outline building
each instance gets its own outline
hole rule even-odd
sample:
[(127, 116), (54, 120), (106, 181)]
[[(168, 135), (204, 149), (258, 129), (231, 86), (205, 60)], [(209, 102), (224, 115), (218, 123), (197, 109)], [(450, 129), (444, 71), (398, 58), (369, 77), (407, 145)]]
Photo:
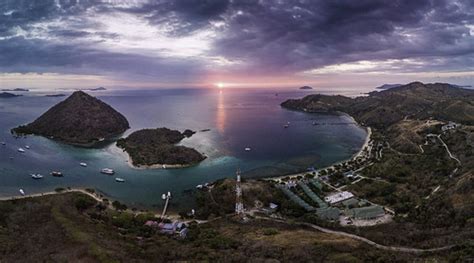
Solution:
[(341, 192), (334, 193), (329, 195), (324, 198), (326, 202), (331, 204), (332, 205), (354, 197), (354, 196), (351, 192), (345, 191)]
[(442, 126), (441, 128), (443, 132), (455, 129), (459, 127), (460, 125), (460, 124), (453, 122), (449, 122), (449, 123)]
[(345, 207), (350, 208), (357, 207), (359, 203), (359, 202), (360, 201), (355, 198), (352, 198), (348, 199), (344, 201), (342, 201), (342, 203)]
[(349, 209), (348, 214), (351, 217), (355, 219), (362, 220), (368, 220), (377, 218), (385, 215), (385, 211), (384, 211), (383, 207), (376, 205), (372, 205), (370, 206), (357, 208)]
[(318, 208), (316, 211), (316, 215), (317, 213), (318, 217), (324, 220), (329, 220), (333, 221), (338, 220), (340, 215), (340, 211), (338, 208), (332, 207), (329, 207), (325, 208)]

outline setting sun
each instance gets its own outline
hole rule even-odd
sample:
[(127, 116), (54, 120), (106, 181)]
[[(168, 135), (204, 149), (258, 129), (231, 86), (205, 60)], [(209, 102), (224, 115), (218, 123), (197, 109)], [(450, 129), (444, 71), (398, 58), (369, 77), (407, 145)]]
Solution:
[(218, 88), (222, 88), (226, 85), (223, 84), (225, 83), (220, 82), (216, 83), (216, 85)]

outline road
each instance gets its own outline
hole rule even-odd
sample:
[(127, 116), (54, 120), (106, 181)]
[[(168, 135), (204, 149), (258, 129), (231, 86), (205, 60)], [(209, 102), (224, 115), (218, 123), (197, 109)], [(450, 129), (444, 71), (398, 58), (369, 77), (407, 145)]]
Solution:
[(446, 143), (442, 140), (441, 135), (440, 133), (437, 137), (438, 137), (438, 138), (445, 148), (450, 158), (456, 161), (460, 165), (461, 165), (461, 161), (454, 156), (449, 149)]
[[(421, 253), (434, 252), (448, 250), (456, 246), (454, 245), (450, 245), (441, 247), (426, 249), (414, 248), (410, 247), (388, 246), (377, 243), (368, 239), (367, 238), (352, 234), (346, 232), (333, 230), (318, 226), (313, 224), (307, 223), (302, 223), (298, 222), (293, 224), (305, 226), (319, 231), (325, 233), (346, 237), (362, 242), (383, 250), (400, 252), (411, 253)], [(259, 219), (274, 221), (282, 223), (289, 223), (284, 220), (277, 219), (265, 217), (255, 217)]]

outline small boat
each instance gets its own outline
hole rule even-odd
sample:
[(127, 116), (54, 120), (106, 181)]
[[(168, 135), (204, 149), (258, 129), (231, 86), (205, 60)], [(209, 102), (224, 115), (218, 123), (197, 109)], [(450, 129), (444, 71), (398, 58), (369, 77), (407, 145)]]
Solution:
[(286, 124), (282, 127), (287, 128), (289, 127), (289, 124)]
[(166, 165), (164, 163), (162, 166), (163, 169), (166, 169)]
[(30, 149), (30, 146), (26, 145), (25, 147), (26, 149)]
[(101, 142), (105, 141), (105, 138), (99, 138), (98, 141)]
[(62, 172), (58, 171), (52, 171), (50, 174), (55, 177), (63, 177), (63, 176)]
[(316, 122), (312, 122), (312, 125), (318, 125), (318, 123)]
[(83, 162), (82, 163), (81, 161), (80, 166), (85, 167), (87, 167), (87, 163)]
[(122, 182), (120, 183), (125, 182), (125, 179), (121, 178), (117, 178), (119, 177), (115, 178), (116, 183), (117, 182)]
[(111, 175), (115, 174), (114, 170), (110, 168), (103, 168), (101, 171), (101, 173), (109, 175)]
[(200, 184), (196, 186), (196, 189), (201, 189), (204, 187), (202, 186), (204, 185)]
[(44, 176), (40, 174), (31, 174), (31, 177), (36, 180), (38, 179), (42, 179)]
[(18, 152), (23, 153), (25, 153), (25, 150), (22, 148), (18, 148)]
[(247, 147), (246, 146), (245, 151), (251, 151), (251, 148), (249, 147)]
[(168, 191), (167, 196), (169, 199), (171, 196), (171, 192)]
[(162, 194), (162, 199), (165, 200), (166, 198), (166, 194)]
[(23, 189), (19, 189), (20, 194), (23, 196), (25, 196), (25, 193)]
[(6, 142), (1, 142), (2, 145), (6, 145)]

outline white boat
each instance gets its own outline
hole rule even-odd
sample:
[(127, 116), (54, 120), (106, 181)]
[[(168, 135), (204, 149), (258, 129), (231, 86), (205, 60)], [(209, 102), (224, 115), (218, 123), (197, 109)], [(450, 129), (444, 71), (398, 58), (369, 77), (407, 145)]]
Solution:
[(245, 151), (251, 151), (251, 148), (249, 147), (247, 147), (246, 146)]
[(162, 199), (165, 200), (166, 198), (166, 194), (162, 194)]
[(44, 176), (40, 174), (31, 174), (31, 177), (34, 179), (42, 179)]
[(203, 187), (204, 186), (200, 184), (196, 186), (196, 189), (202, 189)]
[(18, 148), (18, 152), (23, 153), (25, 153), (25, 150), (22, 148)]
[(115, 174), (114, 170), (110, 168), (103, 168), (101, 171), (101, 173), (109, 175), (111, 175)]
[(162, 166), (163, 169), (166, 169), (166, 165), (164, 163)]
[(30, 146), (26, 145), (25, 147), (26, 149), (30, 149)]
[(85, 167), (87, 167), (87, 163), (83, 162), (82, 163), (81, 161), (80, 166)]
[(23, 189), (19, 189), (20, 194), (23, 196), (25, 196), (25, 193)]
[(115, 178), (115, 181), (118, 182), (125, 182), (125, 179), (121, 178), (117, 178), (119, 177)]

